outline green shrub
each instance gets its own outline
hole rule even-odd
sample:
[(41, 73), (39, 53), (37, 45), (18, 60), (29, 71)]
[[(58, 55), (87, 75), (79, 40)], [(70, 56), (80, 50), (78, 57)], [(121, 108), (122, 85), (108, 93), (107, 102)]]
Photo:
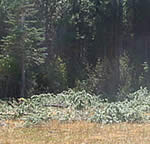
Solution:
[(133, 79), (132, 77), (133, 67), (130, 61), (129, 57), (125, 52), (120, 58), (119, 60), (120, 64), (119, 68), (120, 70), (120, 77), (119, 92), (117, 98), (117, 100), (125, 100), (127, 95), (128, 94), (132, 91), (133, 91), (132, 83)]
[(37, 74), (36, 79), (36, 85), (35, 89), (36, 93), (42, 93), (53, 92), (57, 93), (61, 92), (66, 89), (67, 89), (67, 76), (66, 65), (60, 57), (58, 57), (47, 66), (47, 64), (43, 65), (41, 68), (39, 73)]
[(150, 86), (150, 74), (149, 63), (148, 62), (144, 62), (141, 66), (142, 67), (141, 74), (140, 74), (138, 79), (139, 81), (139, 85), (145, 87), (147, 87), (149, 90)]
[(106, 100), (101, 100), (99, 96), (92, 95), (83, 90), (76, 92), (71, 89), (58, 94), (51, 94), (53, 93), (45, 94), (35, 95), (30, 98), (26, 99), (22, 98), (18, 99), (18, 102), (14, 101), (15, 100), (6, 102), (4, 101), (0, 101), (0, 107), (1, 119), (21, 119), (25, 121), (27, 125), (41, 123), (39, 122), (55, 119), (62, 121), (86, 120), (94, 122), (97, 122), (106, 124), (110, 123), (131, 122), (143, 122), (146, 120), (150, 120), (149, 116), (145, 115), (146, 113), (150, 113), (150, 92), (145, 88), (141, 88), (137, 91), (128, 95), (126, 100), (118, 102), (109, 102)]
[(90, 119), (93, 121), (104, 123), (123, 122), (131, 122), (142, 121), (146, 118), (144, 114), (145, 113), (149, 113), (150, 111), (150, 94), (147, 88), (142, 88), (142, 87), (137, 91), (128, 95), (128, 99), (125, 100), (121, 102), (109, 103), (107, 103), (106, 107), (103, 109), (96, 109), (96, 110), (93, 117)]
[(109, 123), (113, 123), (116, 122), (114, 123), (127, 122), (132, 122), (139, 121), (143, 120), (143, 116), (141, 112), (141, 111), (138, 110), (137, 107), (132, 106), (132, 102), (124, 101), (125, 102), (110, 103), (103, 109), (96, 109), (94, 116), (90, 119), (95, 122), (105, 123), (105, 124)]
[(112, 62), (110, 62), (108, 58), (106, 58), (102, 60), (98, 59), (96, 66), (92, 68), (90, 67), (87, 68), (88, 74), (88, 78), (86, 80), (82, 81), (77, 81), (76, 85), (77, 85), (76, 89), (81, 90), (85, 90), (89, 93), (97, 95), (101, 95), (103, 97), (101, 98), (106, 98), (111, 100), (115, 98), (114, 96), (115, 96), (117, 90), (115, 78), (115, 73), (114, 68), (116, 64), (115, 60)]

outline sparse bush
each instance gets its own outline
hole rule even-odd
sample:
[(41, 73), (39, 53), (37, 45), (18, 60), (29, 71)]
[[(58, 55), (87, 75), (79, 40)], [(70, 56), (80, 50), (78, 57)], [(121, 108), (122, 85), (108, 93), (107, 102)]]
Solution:
[(59, 57), (57, 58), (47, 66), (47, 64), (43, 65), (43, 67), (41, 67), (39, 74), (37, 74), (36, 78), (36, 82), (37, 84), (35, 88), (36, 93), (44, 93), (42, 92), (46, 93), (53, 92), (57, 93), (61, 92), (66, 89), (67, 89), (67, 76), (66, 65), (63, 60)]
[(139, 85), (145, 87), (147, 87), (149, 90), (150, 86), (150, 76), (149, 63), (148, 62), (144, 62), (141, 66), (142, 66), (142, 71), (140, 75), (139, 76)]
[(115, 95), (117, 90), (115, 77), (115, 73), (114, 69), (116, 64), (116, 61), (110, 62), (108, 58), (104, 58), (103, 60), (98, 59), (96, 66), (93, 68), (88, 67), (87, 69), (88, 73), (88, 78), (86, 80), (82, 81), (77, 81), (76, 86), (77, 84), (77, 88), (75, 89), (83, 90), (83, 89), (92, 94), (100, 95), (103, 97), (101, 98), (106, 98), (110, 100), (115, 99)]
[(133, 92), (132, 85), (132, 80), (133, 82), (132, 74), (133, 68), (131, 62), (130, 64), (130, 60), (127, 54), (128, 53), (124, 53), (120, 58), (120, 67), (119, 65), (120, 73), (120, 77), (119, 92), (117, 98), (117, 100), (121, 101), (126, 99), (127, 94), (129, 94), (132, 90)]

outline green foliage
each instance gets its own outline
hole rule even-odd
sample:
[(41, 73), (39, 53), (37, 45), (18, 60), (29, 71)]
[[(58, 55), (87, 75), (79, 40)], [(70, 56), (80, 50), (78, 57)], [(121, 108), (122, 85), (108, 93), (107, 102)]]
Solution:
[(150, 88), (150, 81), (149, 83), (150, 76), (149, 63), (148, 62), (144, 62), (142, 65), (142, 71), (139, 77), (139, 85), (141, 86)]
[(112, 102), (110, 103), (105, 100), (101, 100), (98, 96), (94, 96), (87, 93), (83, 91), (76, 92), (72, 90), (65, 91), (61, 93), (56, 95), (51, 93), (47, 94), (34, 95), (30, 98), (26, 99), (22, 98), (18, 99), (18, 102), (14, 101), (10, 102), (0, 101), (0, 107), (1, 119), (21, 119), (25, 121), (27, 125), (34, 124), (44, 121), (55, 119), (63, 121), (84, 120), (106, 124), (110, 123), (131, 122), (142, 122), (150, 120), (150, 117), (145, 114), (150, 112), (150, 95), (149, 91), (145, 88), (141, 88), (141, 89), (127, 96), (131, 98), (125, 100), (121, 102)]
[(118, 100), (123, 100), (127, 98), (125, 96), (133, 90), (132, 82), (133, 80), (133, 67), (130, 61), (130, 60), (129, 56), (125, 53), (120, 57), (119, 61), (120, 59), (120, 67), (119, 65), (120, 73), (120, 80), (119, 93), (117, 97)]
[[(68, 87), (74, 88), (76, 83), (76, 90), (85, 90), (91, 94), (99, 95), (103, 93), (103, 97), (114, 101), (118, 100), (123, 101), (131, 91), (137, 90), (141, 86), (150, 88), (150, 82), (149, 62), (150, 52), (148, 49), (149, 42), (147, 34), (150, 32), (149, 27), (149, 17), (148, 13), (149, 7), (149, 1), (119, 0), (68, 0), (0, 0), (0, 97), (9, 96), (20, 97), (20, 87), (24, 87), (21, 83), (24, 75), (26, 96), (30, 96), (35, 93), (37, 94), (49, 92), (59, 93)], [(86, 72), (85, 65), (91, 65)], [(128, 55), (126, 53), (120, 56), (125, 49)], [(18, 94), (14, 93), (15, 89), (18, 89)]]
[(115, 61), (111, 62), (106, 58), (103, 60), (98, 59), (96, 66), (93, 68), (87, 68), (88, 74), (88, 78), (82, 82), (78, 81), (77, 84), (77, 89), (85, 89), (87, 92), (97, 94), (95, 95), (99, 95), (101, 94), (106, 98), (112, 100), (114, 96), (113, 95), (115, 92), (116, 87), (115, 86), (115, 78), (114, 80), (115, 71), (113, 70), (115, 67)]
[[(121, 102), (109, 103), (108, 103), (104, 109), (98, 109), (96, 110), (94, 115), (92, 119), (91, 120), (93, 121), (105, 123), (128, 122), (139, 122), (143, 121), (147, 119), (144, 113), (149, 113), (150, 109), (150, 102), (149, 104), (150, 98), (150, 94), (146, 88), (141, 88), (141, 89), (135, 92), (128, 95), (129, 98), (130, 96), (130, 99), (127, 99)], [(131, 98), (132, 96), (132, 100)]]
[[(6, 20), (5, 23), (7, 26), (8, 34), (1, 39), (0, 48), (1, 52), (0, 65), (1, 68), (0, 73), (1, 76), (5, 75), (9, 78), (7, 79), (6, 80), (6, 84), (2, 93), (1, 92), (2, 97), (6, 96), (9, 97), (13, 95), (15, 97), (19, 97), (20, 95), (20, 88), (22, 71), (22, 66), (24, 62), (24, 73), (26, 72), (25, 76), (29, 76), (24, 80), (27, 82), (26, 87), (26, 93), (27, 95), (31, 94), (31, 89), (33, 89), (34, 81), (32, 79), (35, 74), (35, 71), (33, 70), (45, 61), (46, 48), (43, 47), (42, 44), (44, 40), (43, 36), (44, 32), (43, 27), (42, 29), (39, 25), (40, 21), (37, 21), (36, 15), (37, 13), (36, 8), (34, 4), (34, 1), (28, 2), (30, 1), (20, 1), (16, 0), (18, 1), (13, 1), (13, 3), (9, 3), (5, 6), (7, 10)], [(15, 93), (11, 92), (11, 95), (8, 91), (8, 87), (11, 85), (14, 85), (14, 81), (18, 90), (17, 91), (19, 92)], [(10, 90), (11, 91), (15, 91), (12, 86)], [(22, 16), (22, 11), (24, 14), (24, 16)], [(33, 86), (30, 88), (31, 84)], [(4, 79), (4, 77), (1, 78)]]
[[(43, 40), (45, 39), (41, 36), (45, 33), (44, 32), (43, 28), (39, 27), (37, 27), (36, 15), (36, 11), (34, 5), (33, 5), (31, 9), (30, 3), (25, 4), (23, 8), (21, 7), (22, 5), (22, 1), (16, 1), (16, 3), (14, 2), (15, 7), (16, 5), (16, 14), (15, 12), (14, 14), (12, 9), (9, 10), (8, 19), (6, 22), (9, 26), (9, 34), (1, 40), (3, 42), (3, 46), (2, 44), (1, 47), (4, 53), (11, 56), (11, 57), (16, 58), (19, 62), (21, 54), (24, 53), (25, 55), (25, 61), (27, 68), (28, 66), (32, 67), (36, 64), (37, 65), (44, 62), (44, 56), (45, 48), (41, 47), (40, 47)], [(22, 27), (21, 20), (21, 13), (20, 8), (24, 9), (24, 22)], [(31, 11), (29, 15), (27, 11)], [(24, 47), (22, 45), (23, 43)]]
[(16, 60), (11, 57), (7, 56), (6, 57), (2, 56), (0, 58), (0, 70), (1, 76), (4, 75), (6, 76), (15, 74), (16, 72), (17, 74), (17, 66), (15, 61)]
[(49, 65), (45, 64), (41, 66), (39, 72), (36, 77), (36, 82), (37, 84), (35, 88), (35, 92), (37, 89), (37, 93), (50, 92), (52, 92), (57, 93), (62, 91), (66, 89), (67, 87), (67, 76), (66, 65), (60, 57), (56, 58), (53, 62), (49, 63)]

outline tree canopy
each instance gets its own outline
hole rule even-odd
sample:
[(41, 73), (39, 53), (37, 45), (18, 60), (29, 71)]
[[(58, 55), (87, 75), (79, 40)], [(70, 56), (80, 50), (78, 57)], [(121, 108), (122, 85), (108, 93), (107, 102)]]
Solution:
[(150, 39), (150, 29), (149, 25), (150, 23), (149, 14), (150, 4), (149, 0), (142, 1), (138, 0), (55, 0), (0, 0), (0, 98), (13, 97), (28, 97), (34, 94), (46, 93), (50, 92), (57, 93), (69, 88), (80, 89), (84, 89), (91, 92), (91, 93), (108, 95), (108, 97), (115, 98), (116, 93), (122, 93), (123, 96), (126, 93), (137, 89), (142, 86), (150, 87), (149, 73), (150, 49), (149, 51)]

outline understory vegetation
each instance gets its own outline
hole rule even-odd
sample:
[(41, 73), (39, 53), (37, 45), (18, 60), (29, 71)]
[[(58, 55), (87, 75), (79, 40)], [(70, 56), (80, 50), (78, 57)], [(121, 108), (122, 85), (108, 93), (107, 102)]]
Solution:
[(146, 0), (142, 1), (138, 0), (14, 0), (0, 0), (0, 118), (2, 121), (11, 119), (23, 120), (26, 126), (33, 124), (37, 124), (44, 121), (54, 120), (65, 121), (87, 121), (105, 124), (127, 122), (145, 122), (150, 120), (150, 24), (149, 10), (150, 8), (150, 1)]
[(96, 122), (104, 124), (114, 123), (127, 122), (146, 122), (150, 120), (150, 92), (145, 88), (140, 88), (139, 90), (133, 93), (130, 93), (124, 101), (110, 102), (106, 99), (102, 99), (100, 94), (99, 96), (89, 94), (85, 91), (80, 91), (76, 92), (71, 89), (63, 92), (56, 95), (51, 93), (47, 94), (34, 95), (30, 98), (24, 99), (26, 98), (21, 98), (16, 101), (15, 100), (11, 101), (0, 101), (0, 110), (1, 120), (12, 119), (25, 121), (25, 126), (29, 126), (31, 124), (38, 124), (38, 123), (51, 120), (70, 121), (84, 120), (85, 121)]

